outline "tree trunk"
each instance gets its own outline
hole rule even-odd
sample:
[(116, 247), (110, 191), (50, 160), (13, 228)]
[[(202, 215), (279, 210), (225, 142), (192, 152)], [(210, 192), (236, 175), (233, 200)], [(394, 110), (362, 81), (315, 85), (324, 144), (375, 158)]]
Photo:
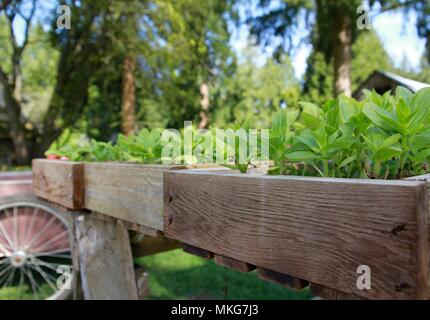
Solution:
[(352, 35), (352, 22), (350, 17), (345, 15), (340, 14), (338, 17), (333, 17), (334, 21), (334, 35), (332, 45), (334, 61), (334, 96), (336, 97), (342, 93), (348, 96), (352, 96), (351, 79), (351, 57)]
[(205, 129), (208, 127), (209, 123), (209, 117), (208, 113), (210, 105), (209, 94), (209, 88), (207, 84), (203, 82), (200, 87), (200, 92), (202, 96), (202, 99), (200, 103), (201, 105), (201, 110), (199, 114), (200, 118), (199, 129)]
[(123, 72), (122, 97), (122, 101), (121, 105), (122, 111), (122, 126), (121, 124), (122, 133), (127, 136), (135, 132), (136, 125), (135, 120), (135, 108), (136, 102), (135, 91), (135, 78), (134, 71), (135, 73), (136, 63), (135, 58), (131, 55), (127, 55), (124, 61)]
[(16, 164), (21, 165), (27, 165), (31, 162), (30, 156), (29, 147), (26, 140), (26, 131), (24, 126), (21, 122), (21, 108), (20, 101), (16, 100), (14, 94), (16, 93), (19, 97), (19, 92), (12, 93), (6, 76), (4, 72), (0, 69), (0, 83), (3, 88), (4, 96), (4, 100), (8, 116), (9, 124), (9, 129), (10, 137), (13, 143), (14, 148), (15, 160)]

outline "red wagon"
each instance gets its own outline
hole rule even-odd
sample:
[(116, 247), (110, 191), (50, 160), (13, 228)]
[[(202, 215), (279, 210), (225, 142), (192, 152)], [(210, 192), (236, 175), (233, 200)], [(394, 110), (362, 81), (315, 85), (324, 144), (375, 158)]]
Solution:
[(65, 215), (51, 205), (36, 198), (33, 193), (31, 172), (19, 172), (15, 173), (0, 173), (0, 299), (63, 299), (69, 296), (74, 277), (71, 249), (70, 232), (70, 223)]

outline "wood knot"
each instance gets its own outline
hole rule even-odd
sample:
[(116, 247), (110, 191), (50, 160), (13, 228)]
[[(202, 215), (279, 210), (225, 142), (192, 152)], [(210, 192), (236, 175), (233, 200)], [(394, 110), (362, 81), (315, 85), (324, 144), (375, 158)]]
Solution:
[(170, 216), (168, 218), (168, 225), (171, 225), (173, 222), (173, 218), (174, 217)]
[(397, 292), (401, 292), (406, 289), (410, 288), (410, 285), (406, 283), (400, 283), (400, 284), (395, 286), (395, 291)]
[(169, 196), (168, 202), (171, 203), (173, 201), (173, 197), (174, 196), (170, 195)]
[(400, 225), (399, 225), (393, 228), (390, 233), (395, 236), (399, 233), (403, 231), (406, 231), (406, 225), (404, 224)]

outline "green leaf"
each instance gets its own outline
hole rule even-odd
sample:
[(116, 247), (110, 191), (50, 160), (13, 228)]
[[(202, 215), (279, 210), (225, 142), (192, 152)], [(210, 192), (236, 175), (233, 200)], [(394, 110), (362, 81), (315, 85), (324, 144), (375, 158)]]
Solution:
[(350, 156), (342, 161), (338, 166), (338, 168), (342, 168), (356, 160), (356, 155), (355, 154), (351, 156)]
[(303, 109), (303, 113), (307, 113), (312, 115), (316, 117), (318, 117), (322, 116), (322, 109), (316, 105), (308, 102), (299, 102), (299, 104)]
[(404, 87), (400, 86), (399, 85), (396, 89), (396, 96), (398, 99), (402, 98), (408, 105), (410, 104), (412, 99), (413, 99), (414, 95), (410, 90)]
[(360, 112), (355, 100), (351, 98), (350, 98), (343, 95), (339, 96), (339, 112), (342, 123), (346, 123), (353, 117), (357, 116)]
[(293, 152), (286, 154), (286, 158), (291, 161), (307, 161), (316, 159), (320, 158), (320, 156), (308, 151), (296, 151), (298, 152)]
[(304, 129), (306, 130), (301, 131), (301, 133), (295, 137), (296, 140), (311, 149), (318, 147), (318, 145), (312, 133), (309, 129)]
[(399, 148), (393, 147), (389, 147), (391, 148), (383, 148), (377, 151), (374, 156), (377, 161), (382, 161), (380, 162), (392, 160), (391, 159), (399, 156), (402, 154), (402, 150)]
[(285, 133), (287, 129), (287, 115), (285, 110), (279, 110), (275, 115), (272, 120), (272, 132), (271, 132), (274, 136), (278, 136), (278, 137)]
[(321, 122), (321, 119), (317, 117), (307, 113), (304, 113), (301, 115), (301, 119), (304, 125), (309, 128), (314, 128), (318, 127)]
[(426, 88), (419, 90), (414, 96), (410, 103), (412, 111), (416, 111), (419, 107), (420, 108), (430, 109), (430, 88)]
[(412, 134), (424, 131), (427, 127), (428, 129), (428, 124), (426, 120), (428, 114), (430, 110), (430, 108), (424, 107), (417, 107), (411, 117), (407, 125), (407, 130), (409, 134)]
[(400, 140), (401, 136), (400, 134), (395, 134), (384, 140), (384, 141), (380, 148), (386, 148), (390, 147), (396, 143)]
[(411, 112), (408, 106), (403, 98), (400, 98), (396, 106), (396, 112), (399, 123), (404, 127), (406, 127), (408, 121), (411, 114)]
[(397, 119), (391, 114), (385, 110), (379, 107), (373, 103), (366, 103), (363, 108), (363, 112), (369, 120), (377, 126), (384, 130), (391, 131), (402, 131), (398, 124)]

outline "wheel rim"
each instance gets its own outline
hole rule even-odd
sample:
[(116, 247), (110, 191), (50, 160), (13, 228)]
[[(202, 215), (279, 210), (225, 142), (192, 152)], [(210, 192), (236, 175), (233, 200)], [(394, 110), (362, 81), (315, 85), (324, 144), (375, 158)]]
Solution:
[(63, 299), (69, 295), (74, 278), (74, 274), (69, 234), (66, 221), (51, 208), (38, 204), (22, 202), (16, 202), (0, 206), (0, 299)]

